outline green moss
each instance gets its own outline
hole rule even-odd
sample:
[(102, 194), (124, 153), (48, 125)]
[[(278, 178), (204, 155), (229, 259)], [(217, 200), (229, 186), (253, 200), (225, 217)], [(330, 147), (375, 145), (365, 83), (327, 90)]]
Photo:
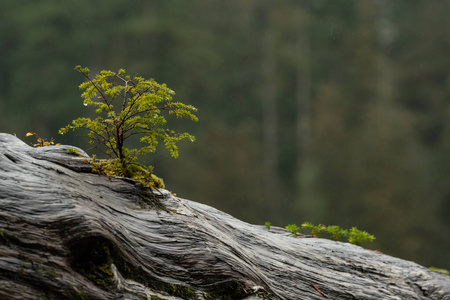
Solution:
[(143, 165), (135, 162), (130, 163), (126, 163), (125, 167), (119, 159), (110, 159), (106, 160), (100, 160), (92, 162), (92, 169), (94, 173), (102, 174), (108, 176), (114, 176), (127, 177), (141, 182), (144, 187), (151, 188), (165, 188), (163, 180), (152, 173), (152, 168)]
[(218, 299), (227, 300), (238, 299), (242, 299), (248, 296), (248, 295), (244, 290), (244, 286), (239, 282), (232, 281), (234, 282), (229, 282), (221, 284), (217, 286), (215, 286), (207, 290), (207, 299)]
[(79, 149), (73, 148), (68, 148), (67, 150), (67, 154), (77, 156), (81, 156), (79, 157), (83, 156), (79, 153)]
[[(133, 269), (130, 274), (126, 274), (122, 272), (121, 268), (118, 268), (121, 274), (126, 278), (128, 278), (140, 283), (149, 288), (158, 291), (165, 292), (172, 296), (184, 299), (197, 299), (195, 292), (190, 288), (178, 285), (160, 281), (150, 277), (137, 269)], [(155, 297), (154, 299), (160, 299)]]
[(137, 193), (139, 199), (138, 203), (141, 208), (155, 208), (159, 210), (167, 211), (166, 207), (160, 201), (153, 192), (153, 188), (165, 188), (164, 183), (162, 179), (153, 174), (151, 168), (137, 163), (127, 163), (125, 168), (119, 159), (99, 160), (95, 160), (91, 163), (93, 172), (99, 174), (105, 175), (109, 177), (114, 176), (124, 177), (133, 179), (142, 183), (143, 189)]
[(4, 245), (8, 246), (12, 243), (15, 244), (19, 244), (21, 243), (17, 237), (12, 234), (5, 232), (1, 230), (0, 231), (0, 244), (4, 244)]
[(111, 270), (111, 265), (113, 262), (110, 252), (110, 247), (105, 240), (97, 239), (99, 240), (91, 240), (76, 247), (80, 248), (71, 254), (73, 255), (71, 263), (72, 268), (87, 278), (92, 282), (98, 286), (105, 288), (111, 287), (114, 282), (113, 274)]
[[(172, 296), (178, 297), (184, 299), (196, 299), (196, 295), (194, 291), (186, 287), (174, 284), (163, 282), (150, 277), (141, 270), (130, 265), (128, 263), (116, 256), (119, 253), (115, 253), (113, 258), (114, 262), (122, 276), (125, 278), (131, 279), (144, 285), (154, 290), (165, 292)], [(154, 297), (155, 300), (160, 298)]]
[(0, 230), (0, 244), (9, 245), (9, 239), (7, 234)]
[(165, 186), (163, 180), (152, 173), (152, 169), (141, 164), (137, 163), (131, 163), (127, 165), (127, 172), (130, 178), (140, 181), (146, 187), (165, 188)]
[(449, 270), (433, 267), (428, 268), (433, 271), (435, 271), (446, 275), (450, 275), (450, 271), (447, 271)]
[(41, 268), (40, 272), (44, 275), (43, 276), (48, 278), (54, 281), (58, 278), (58, 276), (54, 271), (50, 269), (45, 267), (41, 267)]
[(87, 300), (90, 298), (87, 295), (81, 292), (79, 292), (73, 288), (72, 287), (69, 291), (69, 299), (72, 300)]
[(141, 208), (145, 209), (150, 208), (154, 208), (159, 211), (162, 210), (168, 212), (170, 212), (161, 201), (157, 198), (155, 194), (147, 192), (148, 191), (141, 191), (137, 193), (139, 200), (138, 204)]
[(114, 284), (114, 276), (111, 270), (111, 264), (113, 263), (124, 278), (131, 279), (157, 291), (162, 291), (174, 296), (184, 299), (196, 299), (195, 292), (187, 287), (169, 283), (163, 282), (151, 277), (140, 269), (130, 264), (123, 259), (123, 255), (107, 240), (101, 237), (91, 237), (73, 243), (69, 245), (71, 256), (70, 264), (73, 269), (84, 276), (92, 282), (103, 289), (108, 290), (112, 288)]
[(167, 290), (164, 291), (168, 292), (168, 293), (173, 296), (180, 297), (184, 299), (196, 299), (196, 297), (195, 292), (190, 289), (189, 288), (173, 284), (167, 284)]

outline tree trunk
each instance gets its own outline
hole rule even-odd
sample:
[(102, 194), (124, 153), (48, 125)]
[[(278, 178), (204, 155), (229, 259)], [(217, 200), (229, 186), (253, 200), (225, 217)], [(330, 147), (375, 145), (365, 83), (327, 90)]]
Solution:
[(371, 251), (351, 244), (311, 238), (296, 239), (277, 227), (268, 232), (264, 227), (247, 224), (209, 206), (176, 197), (164, 190), (151, 192), (134, 180), (91, 174), (87, 155), (79, 149), (80, 157), (67, 154), (67, 146), (30, 147), (12, 135), (0, 133), (0, 299), (262, 299), (450, 299), (450, 277), (427, 269), (414, 263)]

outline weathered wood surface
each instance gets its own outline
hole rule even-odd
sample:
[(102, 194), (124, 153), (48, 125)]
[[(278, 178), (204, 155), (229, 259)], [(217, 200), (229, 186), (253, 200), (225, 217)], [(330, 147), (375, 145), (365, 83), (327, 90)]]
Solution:
[[(280, 229), (270, 232), (261, 226), (247, 224), (209, 206), (176, 197), (165, 191), (158, 192), (158, 198), (166, 208), (152, 208), (145, 203), (152, 200), (149, 193), (134, 181), (91, 174), (84, 158), (66, 154), (67, 145), (38, 148), (30, 147), (12, 135), (0, 133), (0, 299), (219, 299), (221, 294), (223, 299), (350, 299), (450, 299), (450, 277), (427, 269), (414, 263), (378, 253), (349, 244), (322, 239), (294, 239)], [(101, 288), (81, 274), (95, 265), (107, 265), (107, 271), (115, 279), (112, 285)]]

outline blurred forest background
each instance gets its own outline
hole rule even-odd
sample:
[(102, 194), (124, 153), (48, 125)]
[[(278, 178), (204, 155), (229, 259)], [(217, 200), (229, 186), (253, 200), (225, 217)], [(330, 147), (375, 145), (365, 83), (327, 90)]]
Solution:
[(195, 134), (197, 142), (180, 144), (180, 159), (171, 159), (162, 145), (158, 154), (147, 157), (145, 163), (155, 165), (155, 173), (164, 178), (167, 188), (182, 197), (211, 205), (245, 221), (261, 225), (268, 221), (277, 226), (310, 222), (347, 227), (356, 226), (375, 235), (378, 239), (368, 247), (425, 265), (450, 269), (450, 0), (313, 0), (239, 0), (217, 1), (204, 0), (100, 1), (15, 0), (0, 2), (0, 131), (14, 134), (29, 143), (36, 141), (25, 137), (26, 132), (35, 131), (42, 137), (88, 149), (87, 139), (73, 134), (58, 136), (58, 129), (77, 117), (89, 115), (89, 111), (83, 106), (78, 85), (85, 79), (73, 68), (77, 65), (88, 66), (93, 74), (103, 69), (117, 70), (124, 67), (128, 73), (162, 81), (178, 93), (174, 99), (198, 107), (199, 123), (173, 121), (173, 127)]

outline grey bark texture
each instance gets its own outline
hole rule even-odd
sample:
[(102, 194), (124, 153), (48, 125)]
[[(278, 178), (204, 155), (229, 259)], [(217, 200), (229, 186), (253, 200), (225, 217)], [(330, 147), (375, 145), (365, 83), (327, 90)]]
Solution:
[(279, 228), (269, 232), (264, 227), (248, 224), (209, 206), (179, 198), (164, 190), (150, 192), (134, 180), (91, 174), (87, 155), (80, 149), (81, 157), (67, 154), (68, 146), (31, 147), (12, 135), (0, 134), (0, 299), (325, 299), (450, 299), (450, 277), (430, 270), (415, 263), (374, 252), (351, 244), (311, 238), (295, 239)]

